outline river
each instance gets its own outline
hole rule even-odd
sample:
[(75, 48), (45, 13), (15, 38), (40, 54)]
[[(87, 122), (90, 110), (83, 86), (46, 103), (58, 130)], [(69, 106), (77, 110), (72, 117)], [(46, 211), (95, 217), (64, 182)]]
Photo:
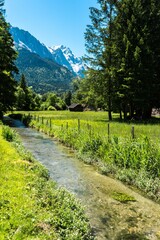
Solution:
[[(64, 187), (75, 195), (82, 203), (86, 210), (86, 213), (90, 221), (90, 223), (96, 235), (96, 240), (101, 240), (105, 239), (114, 240), (128, 239), (132, 240), (137, 239), (145, 239), (156, 240), (160, 239), (160, 205), (144, 197), (126, 186), (120, 182), (109, 177), (100, 174), (91, 166), (86, 164), (75, 158), (71, 150), (65, 147), (54, 139), (33, 129), (24, 127), (19, 121), (14, 121), (14, 127), (18, 133), (24, 145), (33, 155), (40, 162), (49, 170), (51, 178), (60, 186)], [(114, 192), (123, 193), (134, 197), (136, 201), (124, 203), (122, 203), (112, 198)]]

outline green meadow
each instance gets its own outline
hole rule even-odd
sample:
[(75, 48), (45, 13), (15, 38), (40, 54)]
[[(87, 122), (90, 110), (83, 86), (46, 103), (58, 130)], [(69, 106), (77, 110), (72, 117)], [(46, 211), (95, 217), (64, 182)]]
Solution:
[(63, 143), (74, 150), (77, 157), (88, 163), (95, 165), (100, 172), (107, 175), (111, 175), (127, 184), (135, 186), (146, 194), (151, 198), (159, 202), (160, 200), (160, 130), (160, 126), (158, 117), (146, 122), (131, 121), (125, 122), (120, 122), (117, 115), (115, 113), (113, 121), (109, 122), (107, 116), (107, 112), (80, 112), (58, 111), (44, 111), (42, 112), (22, 112), (24, 121), (29, 120), (29, 125), (40, 131), (42, 131), (49, 135), (58, 139)]
[(43, 166), (33, 159), (30, 153), (25, 150), (18, 138), (17, 134), (12, 130), (9, 127), (0, 125), (0, 203), (0, 240), (13, 239), (14, 240), (31, 239), (64, 239), (68, 240), (79, 239), (93, 239), (90, 233), (90, 227), (87, 218), (85, 217), (84, 210), (79, 201), (75, 199), (72, 195), (62, 188), (57, 188), (56, 183), (50, 180), (48, 172)]

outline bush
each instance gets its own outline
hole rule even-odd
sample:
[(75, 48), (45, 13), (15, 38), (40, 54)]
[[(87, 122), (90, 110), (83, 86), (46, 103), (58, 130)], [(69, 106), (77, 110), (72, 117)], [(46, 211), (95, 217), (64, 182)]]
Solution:
[(2, 135), (4, 139), (10, 142), (14, 141), (15, 137), (16, 137), (16, 133), (9, 127), (7, 126), (3, 126), (2, 129)]
[(55, 107), (51, 106), (49, 106), (47, 110), (51, 111), (55, 111), (57, 109)]

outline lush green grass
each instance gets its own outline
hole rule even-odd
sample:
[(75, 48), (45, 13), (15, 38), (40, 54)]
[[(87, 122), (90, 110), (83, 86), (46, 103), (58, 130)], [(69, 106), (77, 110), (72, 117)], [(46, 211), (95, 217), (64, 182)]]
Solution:
[[(97, 165), (100, 171), (105, 174), (112, 174), (117, 178), (125, 182), (136, 186), (158, 201), (160, 201), (160, 148), (159, 144), (160, 134), (160, 128), (159, 119), (153, 119), (149, 122), (142, 122), (144, 123), (130, 121), (126, 123), (118, 121), (118, 116), (114, 115), (114, 120), (111, 122), (108, 121), (106, 112), (86, 112), (78, 113), (66, 111), (58, 111), (52, 112), (46, 111), (48, 112), (32, 112), (33, 117), (30, 126), (37, 128), (37, 129), (57, 138), (64, 143), (76, 150), (78, 156), (85, 161)], [(131, 129), (134, 124), (134, 139), (131, 133)]]
[(24, 149), (13, 130), (12, 130), (5, 126), (0, 126), (0, 204), (0, 240), (13, 239), (14, 240), (31, 239), (64, 239), (68, 240), (89, 239), (93, 239), (90, 235), (90, 229), (88, 221), (84, 214), (84, 210), (78, 201), (69, 193), (63, 189), (58, 189), (55, 184), (49, 178), (48, 172), (42, 165), (35, 161), (31, 155)]
[(156, 118), (151, 119), (153, 120), (140, 122), (141, 121), (130, 121), (126, 122), (120, 121), (119, 121), (118, 117), (120, 116), (117, 114), (113, 114), (113, 121), (111, 122), (108, 121), (108, 113), (106, 112), (95, 112), (91, 111), (81, 112), (59, 111), (35, 111), (31, 112), (21, 112), (21, 114), (25, 114), (26, 115), (30, 114), (33, 116), (39, 116), (40, 122), (39, 120), (40, 124), (43, 116), (45, 122), (45, 118), (49, 120), (51, 118), (53, 124), (59, 126), (64, 126), (68, 123), (69, 127), (73, 128), (74, 127), (78, 127), (78, 119), (80, 119), (81, 125), (81, 129), (85, 130), (84, 126), (87, 126), (87, 124), (91, 125), (92, 129), (92, 131), (96, 134), (102, 135), (107, 138), (108, 138), (108, 123), (110, 126), (110, 136), (125, 137), (131, 137), (131, 132), (132, 126), (134, 126), (135, 132), (135, 137), (147, 136), (147, 137), (152, 139), (156, 141), (160, 139), (160, 119)]

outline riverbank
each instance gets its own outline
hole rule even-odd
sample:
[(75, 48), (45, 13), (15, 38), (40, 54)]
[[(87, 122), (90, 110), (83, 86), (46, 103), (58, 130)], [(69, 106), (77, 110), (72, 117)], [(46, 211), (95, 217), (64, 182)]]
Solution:
[[(106, 121), (104, 117), (104, 113), (71, 113), (63, 111), (51, 112), (47, 112), (33, 112), (32, 115), (23, 115), (23, 120), (29, 124), (30, 126), (51, 136), (53, 136), (67, 146), (71, 147), (75, 152), (77, 157), (81, 159), (85, 162), (96, 166), (101, 173), (105, 175), (111, 176), (125, 183), (125, 184), (133, 186), (140, 190), (143, 194), (157, 202), (160, 203), (160, 144), (158, 139), (159, 125), (158, 119), (152, 120), (154, 122), (142, 123), (136, 124), (136, 132), (130, 134), (131, 126), (129, 123), (120, 123), (116, 121), (115, 122), (106, 124)], [(108, 132), (107, 129), (107, 124), (108, 124)]]
[(69, 149), (52, 138), (31, 128), (26, 128), (18, 121), (14, 121), (14, 126), (16, 130), (21, 138), (24, 145), (35, 157), (39, 161), (49, 170), (51, 176), (58, 185), (67, 188), (69, 192), (74, 192), (85, 206), (88, 217), (96, 235), (97, 240), (107, 239), (111, 240), (138, 239), (158, 240), (160, 235), (160, 221), (159, 217), (160, 213), (160, 205), (157, 204), (145, 198), (128, 188), (118, 181), (100, 174), (95, 171), (95, 168), (88, 164), (84, 164), (82, 161), (78, 161), (78, 159), (70, 157), (71, 153)]
[(46, 239), (62, 239), (66, 240), (81, 239), (93, 239), (90, 234), (90, 227), (87, 219), (84, 214), (84, 210), (79, 201), (75, 199), (72, 195), (62, 188), (58, 189), (55, 183), (50, 180), (48, 172), (41, 164), (34, 160), (32, 156), (22, 146), (14, 131), (5, 126), (0, 125), (0, 183), (1, 181), (0, 190), (0, 239)]

